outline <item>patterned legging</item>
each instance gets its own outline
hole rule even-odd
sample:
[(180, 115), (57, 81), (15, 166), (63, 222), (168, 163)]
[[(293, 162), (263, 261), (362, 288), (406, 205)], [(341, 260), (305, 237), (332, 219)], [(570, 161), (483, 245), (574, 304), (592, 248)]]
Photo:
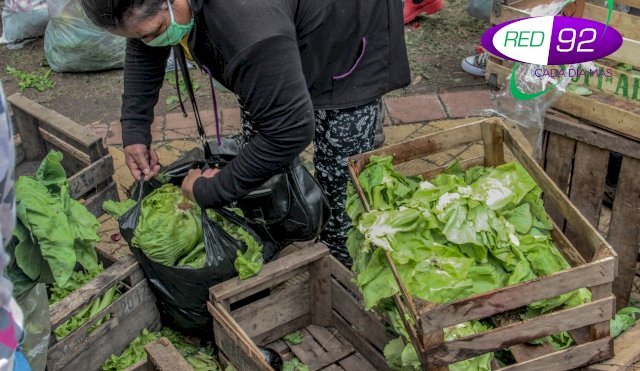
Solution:
[[(351, 259), (345, 246), (347, 234), (351, 226), (351, 221), (345, 210), (347, 185), (349, 181), (347, 161), (350, 156), (372, 150), (374, 145), (374, 133), (379, 111), (379, 99), (371, 103), (350, 108), (331, 110), (315, 110), (315, 117), (316, 126), (315, 130), (313, 163), (315, 168), (315, 175), (321, 185), (324, 189), (332, 208), (332, 215), (320, 237), (320, 241), (327, 245), (333, 256), (347, 266), (351, 266)], [(242, 130), (243, 139), (247, 141), (256, 134), (254, 126), (245, 112), (242, 116), (243, 125)]]

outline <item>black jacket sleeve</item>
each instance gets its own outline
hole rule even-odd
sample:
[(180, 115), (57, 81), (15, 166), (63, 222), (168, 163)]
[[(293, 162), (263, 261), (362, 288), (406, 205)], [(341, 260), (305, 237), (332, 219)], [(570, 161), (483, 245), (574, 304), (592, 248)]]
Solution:
[(292, 36), (277, 35), (261, 40), (240, 52), (230, 60), (225, 71), (225, 79), (229, 81), (243, 104), (243, 108), (249, 112), (258, 130), (258, 134), (247, 144), (235, 159), (213, 178), (199, 178), (194, 184), (194, 195), (198, 205), (206, 207), (220, 207), (240, 198), (262, 183), (289, 163), (307, 147), (313, 139), (315, 132), (313, 106), (308, 91), (302, 69), (297, 42)]
[(169, 54), (170, 48), (150, 47), (140, 40), (136, 39), (127, 39), (126, 52), (124, 71), (124, 92), (122, 98), (121, 121), (122, 129), (123, 145), (140, 144), (150, 145), (151, 139), (150, 126), (154, 118), (154, 108), (157, 102), (164, 78), (166, 63)]

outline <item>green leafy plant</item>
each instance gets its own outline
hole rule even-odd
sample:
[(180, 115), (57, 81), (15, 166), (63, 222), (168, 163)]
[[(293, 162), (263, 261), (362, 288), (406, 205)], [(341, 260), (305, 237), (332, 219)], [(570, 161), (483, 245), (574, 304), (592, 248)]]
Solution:
[(18, 86), (21, 92), (27, 89), (31, 88), (41, 92), (51, 89), (55, 86), (55, 82), (50, 79), (51, 69), (45, 72), (41, 71), (29, 72), (24, 71), (8, 65), (6, 68), (7, 73), (18, 81)]
[(298, 359), (298, 358), (294, 357), (288, 361), (284, 362), (281, 370), (284, 371), (309, 371), (309, 367), (303, 363)]
[(285, 340), (289, 343), (294, 345), (301, 344), (303, 340), (303, 336), (301, 332), (297, 331), (284, 336), (284, 340)]
[(8, 272), (10, 276), (21, 278), (14, 282), (14, 289), (21, 293), (37, 282), (50, 284), (54, 283), (60, 287), (64, 287), (72, 276), (77, 263), (89, 272), (98, 269), (98, 261), (94, 247), (99, 238), (97, 234), (99, 227), (97, 220), (80, 202), (71, 198), (69, 194), (69, 186), (64, 169), (61, 164), (62, 154), (56, 151), (51, 151), (40, 164), (35, 176), (20, 176), (15, 183), (16, 195), (16, 213), (18, 220), (10, 248), (16, 263), (11, 265)]
[(610, 333), (613, 338), (615, 338), (622, 334), (622, 333), (635, 325), (639, 317), (640, 319), (640, 308), (632, 307), (625, 307), (617, 312), (614, 318), (610, 322)]

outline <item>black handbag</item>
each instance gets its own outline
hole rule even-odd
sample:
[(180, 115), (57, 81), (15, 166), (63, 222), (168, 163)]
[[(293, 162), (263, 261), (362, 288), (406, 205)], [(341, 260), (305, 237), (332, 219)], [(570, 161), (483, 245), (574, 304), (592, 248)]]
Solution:
[(250, 223), (262, 224), (269, 232), (274, 240), (281, 242), (307, 241), (315, 238), (321, 233), (331, 214), (331, 208), (327, 198), (318, 182), (301, 163), (300, 159), (296, 157), (291, 164), (286, 167), (282, 173), (276, 174), (256, 189), (236, 202), (237, 207), (241, 209)]

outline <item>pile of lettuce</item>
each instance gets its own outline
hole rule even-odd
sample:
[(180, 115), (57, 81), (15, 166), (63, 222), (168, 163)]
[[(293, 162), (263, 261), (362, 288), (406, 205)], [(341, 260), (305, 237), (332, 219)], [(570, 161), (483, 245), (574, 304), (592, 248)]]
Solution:
[(168, 328), (164, 327), (159, 332), (151, 332), (146, 329), (143, 330), (141, 335), (134, 339), (124, 351), (118, 356), (112, 355), (105, 362), (102, 367), (102, 371), (122, 371), (137, 363), (146, 359), (147, 355), (144, 350), (144, 346), (163, 337), (166, 337), (191, 366), (197, 371), (223, 371), (218, 363), (212, 348), (197, 346), (189, 342), (180, 334)]
[(38, 283), (55, 284), (63, 288), (70, 279), (78, 263), (88, 272), (98, 269), (98, 261), (94, 247), (99, 238), (97, 232), (100, 226), (96, 218), (79, 202), (69, 195), (69, 183), (61, 162), (63, 157), (60, 152), (50, 151), (38, 168), (35, 176), (20, 176), (15, 183), (17, 221), (9, 251), (13, 259), (7, 272), (14, 285), (14, 296), (19, 297)]
[[(201, 217), (201, 208), (184, 196), (180, 188), (171, 184), (166, 184), (153, 191), (143, 199), (138, 223), (131, 243), (142, 250), (147, 257), (155, 262), (168, 266), (187, 266), (198, 269), (206, 266), (206, 256)], [(243, 228), (227, 220), (212, 210), (207, 210), (207, 215), (209, 219), (218, 224), (233, 238), (244, 243), (247, 248), (245, 252), (238, 251), (237, 257), (234, 264), (242, 280), (256, 274), (261, 270), (263, 262), (262, 251), (262, 244)], [(134, 199), (121, 202), (108, 200), (102, 205), (105, 211), (116, 218), (120, 217), (135, 205)], [(242, 216), (241, 211), (233, 208), (234, 213)]]
[[(103, 295), (84, 306), (79, 312), (53, 330), (57, 339), (60, 340), (67, 336), (80, 327), (101, 311), (117, 300), (121, 296), (119, 284), (107, 290)], [(71, 277), (65, 286), (59, 286), (55, 283), (49, 287), (50, 296), (49, 301), (50, 307), (65, 298), (74, 291), (90, 281), (104, 271), (103, 265), (98, 265), (96, 269), (89, 271), (79, 271), (73, 272)], [(107, 314), (88, 329), (86, 333), (90, 333), (110, 318)]]
[[(473, 167), (465, 171), (456, 163), (430, 181), (404, 176), (393, 168), (391, 157), (372, 156), (369, 164), (360, 175), (358, 180), (372, 211), (366, 212), (352, 186), (348, 192), (347, 211), (355, 226), (349, 232), (347, 247), (353, 259), (353, 269), (367, 309), (376, 308), (392, 316), (399, 317), (389, 299), (398, 292), (398, 287), (386, 261), (383, 249), (390, 253), (404, 284), (411, 295), (435, 303), (447, 303), (563, 270), (571, 267), (556, 248), (551, 237), (552, 224), (544, 209), (541, 190), (523, 167), (516, 163), (509, 163), (496, 167)], [(529, 304), (522, 316), (527, 318), (549, 312), (558, 308), (575, 306), (590, 301), (590, 292), (584, 288), (556, 297)], [(390, 364), (396, 368), (416, 366), (417, 358), (398, 317), (393, 326), (405, 339), (390, 343), (385, 351)], [(486, 331), (486, 325), (475, 320), (445, 330), (445, 338), (452, 339)], [(452, 365), (449, 369), (490, 369), (491, 356), (483, 356)]]

